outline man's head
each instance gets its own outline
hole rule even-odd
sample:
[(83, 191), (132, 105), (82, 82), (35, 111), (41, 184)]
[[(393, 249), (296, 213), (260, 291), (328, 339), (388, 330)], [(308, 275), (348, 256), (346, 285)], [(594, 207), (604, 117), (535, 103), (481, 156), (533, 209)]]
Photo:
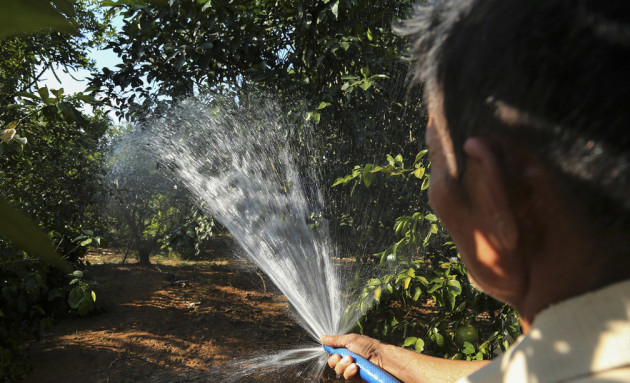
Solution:
[[(491, 245), (505, 248), (509, 254), (510, 246), (523, 246), (523, 231), (535, 241), (536, 222), (528, 222), (525, 216), (539, 205), (537, 214), (543, 215), (552, 200), (563, 205), (564, 213), (602, 231), (626, 232), (630, 226), (630, 91), (630, 2), (589, 0), (539, 0), (523, 1), (501, 0), (442, 1), (430, 8), (421, 8), (402, 30), (415, 41), (411, 56), (416, 80), (424, 82), (431, 118), (427, 140), (441, 147), (432, 157), (432, 201), (453, 237), (466, 226), (483, 225), (489, 221), (504, 222), (488, 229)], [(456, 202), (443, 194), (449, 187), (457, 190), (463, 202), (471, 199), (471, 193), (492, 193), (496, 190), (469, 179), (471, 174), (497, 180), (499, 189), (504, 188), (504, 202), (499, 194), (479, 211), (488, 215), (480, 222), (455, 210)], [(495, 280), (505, 271), (501, 262), (512, 262), (503, 254), (502, 258), (492, 260), (477, 272), (490, 272), (495, 265)], [(468, 235), (471, 249), (478, 252), (484, 247), (474, 237), (480, 230)], [(511, 218), (500, 211), (507, 206), (512, 212)], [(526, 267), (522, 258), (511, 267)], [(629, 244), (625, 241), (615, 251), (622, 250)], [(519, 239), (510, 231), (515, 228), (519, 233)], [(548, 200), (545, 207), (536, 198)], [(540, 187), (535, 181), (541, 172)], [(441, 174), (435, 174), (438, 166)]]
[(590, 209), (587, 214), (607, 224), (628, 226), (630, 211), (630, 60), (630, 1), (570, 0), (545, 0), (519, 1), (493, 0), (475, 1), (445, 1), (429, 10), (420, 10), (417, 17), (406, 24), (416, 42), (411, 59), (415, 61), (416, 78), (426, 82), (429, 98), (443, 98), (442, 108), (454, 146), (460, 173), (466, 167), (462, 147), (466, 137), (477, 136), (499, 137), (512, 140), (526, 146), (562, 178), (561, 183), (571, 197), (581, 197), (580, 203)]

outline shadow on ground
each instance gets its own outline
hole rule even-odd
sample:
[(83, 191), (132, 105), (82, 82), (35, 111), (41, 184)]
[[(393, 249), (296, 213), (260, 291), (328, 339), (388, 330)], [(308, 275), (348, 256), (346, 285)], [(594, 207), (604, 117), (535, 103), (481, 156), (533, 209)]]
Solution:
[[(39, 340), (30, 344), (29, 349), (34, 370), (25, 379), (29, 382), (189, 382), (220, 381), (230, 373), (230, 361), (259, 355), (277, 350), (292, 348), (310, 341), (307, 334), (288, 316), (286, 299), (276, 292), (268, 291), (269, 283), (251, 265), (239, 260), (208, 262), (161, 262), (147, 267), (133, 264), (106, 263), (119, 260), (112, 256), (93, 260), (87, 276), (96, 281), (97, 301), (106, 312), (86, 318), (70, 318), (61, 322)], [(266, 381), (259, 377), (241, 381)]]

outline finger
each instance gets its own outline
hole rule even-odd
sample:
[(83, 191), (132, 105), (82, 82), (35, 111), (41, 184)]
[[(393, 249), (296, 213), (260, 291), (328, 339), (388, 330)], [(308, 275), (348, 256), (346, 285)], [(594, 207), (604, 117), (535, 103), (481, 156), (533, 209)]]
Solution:
[(353, 362), (353, 360), (351, 356), (347, 355), (341, 359), (336, 365), (334, 369), (335, 369), (336, 374), (339, 376), (343, 376), (345, 372), (345, 371)]
[(335, 367), (341, 359), (341, 356), (337, 354), (334, 354), (330, 356), (328, 360), (328, 365), (332, 368), (334, 369)]
[(351, 363), (345, 370), (343, 375), (346, 380), (354, 381), (357, 380), (358, 376), (358, 367), (355, 363)]

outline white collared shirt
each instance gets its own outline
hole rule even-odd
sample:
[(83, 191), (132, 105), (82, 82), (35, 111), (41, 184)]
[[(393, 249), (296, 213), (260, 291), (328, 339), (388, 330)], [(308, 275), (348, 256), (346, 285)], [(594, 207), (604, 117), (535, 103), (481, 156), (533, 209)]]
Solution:
[(630, 382), (630, 279), (584, 295), (561, 302), (544, 310), (536, 317), (528, 334), (522, 337), (505, 353), (488, 365), (466, 378), (460, 379), (457, 383), (555, 383)]

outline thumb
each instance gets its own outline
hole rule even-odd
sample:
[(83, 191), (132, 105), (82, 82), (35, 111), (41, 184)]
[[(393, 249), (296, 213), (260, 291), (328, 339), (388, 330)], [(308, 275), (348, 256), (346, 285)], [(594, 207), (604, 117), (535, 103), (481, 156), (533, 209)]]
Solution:
[(345, 345), (338, 339), (342, 336), (337, 335), (333, 335), (331, 336), (327, 335), (323, 335), (321, 336), (320, 337), (320, 342), (325, 345), (333, 347), (342, 347)]
[(330, 335), (332, 336), (326, 335), (320, 336), (320, 340), (322, 344), (332, 347), (347, 347), (348, 345), (356, 336), (355, 334), (349, 334), (345, 335)]

